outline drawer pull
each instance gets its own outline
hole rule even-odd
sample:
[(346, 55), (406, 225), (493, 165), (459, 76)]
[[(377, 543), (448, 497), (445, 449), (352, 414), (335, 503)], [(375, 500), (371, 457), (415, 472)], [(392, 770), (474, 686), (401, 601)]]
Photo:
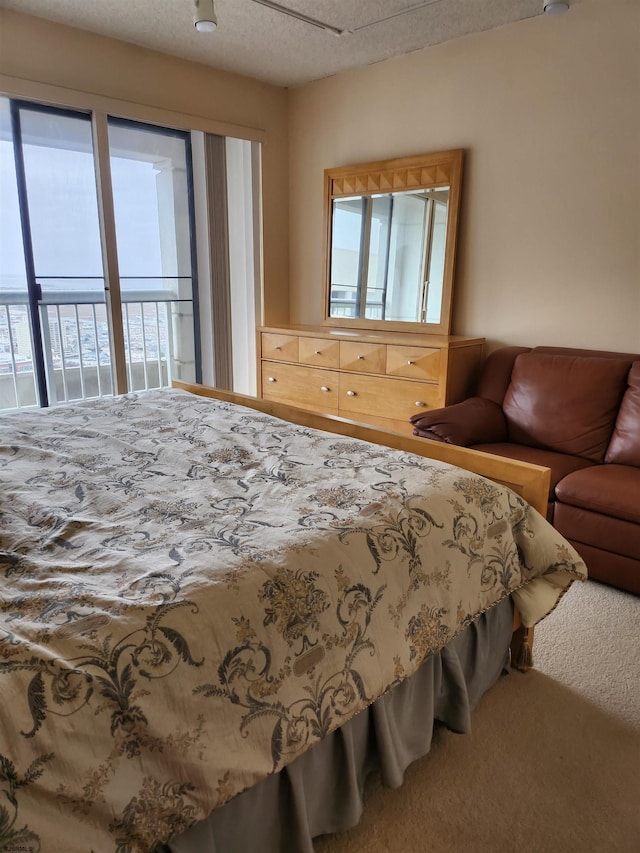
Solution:
[(322, 354), (321, 351), (317, 350), (315, 350), (315, 355), (320, 355)]
[(276, 378), (271, 376), (269, 378), (268, 376), (268, 381), (274, 383), (272, 382), (276, 382)]
[(324, 392), (329, 392), (330, 390), (330, 388), (326, 386), (321, 386), (321, 391)]
[(279, 346), (275, 346), (275, 351), (279, 352), (281, 351), (281, 347)]
[(418, 407), (425, 408), (427, 404), (425, 402), (421, 401), (416, 401), (415, 403), (416, 407)]
[(415, 364), (416, 363), (412, 360), (408, 360), (407, 363), (410, 366)]
[(356, 392), (352, 390), (349, 390), (346, 392), (347, 396), (353, 397), (357, 396)]
[(365, 357), (362, 355), (358, 355), (357, 358), (357, 360), (364, 360)]

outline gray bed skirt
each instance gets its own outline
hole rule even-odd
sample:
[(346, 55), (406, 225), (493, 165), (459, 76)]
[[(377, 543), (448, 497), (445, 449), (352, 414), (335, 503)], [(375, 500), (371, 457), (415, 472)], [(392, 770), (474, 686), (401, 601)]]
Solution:
[(158, 846), (155, 853), (313, 853), (313, 837), (344, 830), (359, 823), (363, 807), (363, 790), (366, 777), (372, 772), (379, 772), (384, 785), (397, 788), (402, 784), (404, 771), (410, 763), (429, 752), (435, 721), (439, 721), (455, 732), (469, 732), (471, 711), (484, 692), (489, 689), (508, 667), (514, 608), (509, 598), (486, 612), (439, 652), (430, 657), (413, 676), (398, 685), (338, 730), (313, 747), (280, 772), (238, 796), (165, 846)]

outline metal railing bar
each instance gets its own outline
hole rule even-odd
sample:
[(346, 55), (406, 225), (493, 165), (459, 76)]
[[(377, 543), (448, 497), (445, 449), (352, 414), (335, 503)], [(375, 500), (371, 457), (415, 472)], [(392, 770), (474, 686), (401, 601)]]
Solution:
[(4, 291), (0, 290), (0, 305), (18, 305), (23, 306), (28, 309), (29, 304), (28, 299), (28, 295), (26, 291)]
[[(43, 305), (88, 304), (105, 304), (105, 296), (104, 292), (96, 293), (77, 291), (59, 291), (55, 293), (43, 293), (43, 297), (39, 304)], [(180, 303), (192, 303), (192, 298), (176, 298), (167, 295), (166, 291), (129, 291), (122, 296), (121, 303), (151, 302)], [(13, 292), (0, 290), (0, 305), (21, 305), (28, 306), (28, 301), (24, 292)]]
[(38, 281), (104, 281), (104, 276), (100, 275), (94, 276), (90, 275), (74, 276), (48, 276), (38, 275), (37, 277)]
[[(61, 323), (60, 310), (59, 305), (56, 309), (58, 331), (59, 335), (61, 363), (64, 395), (65, 400), (68, 400), (68, 393), (66, 373), (66, 364), (64, 350), (62, 328)], [(48, 318), (48, 311), (47, 316)]]
[(172, 367), (174, 359), (173, 344), (173, 336), (171, 332), (172, 326), (169, 316), (169, 306), (165, 303), (165, 320), (167, 331), (168, 331), (167, 336), (168, 351), (167, 356), (167, 383), (170, 387), (172, 379)]
[(103, 396), (101, 378), (100, 348), (97, 324), (97, 314), (95, 306), (94, 304), (92, 307), (93, 327), (96, 357), (97, 382), (98, 394), (99, 398)]
[(149, 390), (149, 386), (147, 366), (147, 356), (146, 333), (145, 322), (144, 307), (142, 303), (140, 306), (141, 314), (142, 341), (143, 347), (143, 369), (145, 390)]
[(81, 393), (81, 399), (87, 399), (84, 375), (84, 363), (82, 345), (80, 328), (78, 306), (76, 303), (75, 308), (76, 332), (77, 336), (79, 360), (79, 370)]
[(133, 388), (132, 356), (131, 341), (129, 315), (129, 303), (123, 304), (125, 323), (125, 341), (126, 347), (125, 358), (127, 367), (128, 379), (128, 390), (130, 391), (137, 390)]
[(161, 275), (149, 276), (137, 275), (135, 276), (120, 276), (121, 281), (133, 281), (138, 280), (143, 281), (147, 280), (170, 281), (188, 281), (192, 279), (192, 275), (181, 275), (171, 276)]
[(15, 358), (15, 352), (13, 340), (11, 320), (9, 308), (5, 306), (7, 325), (9, 337), (9, 341), (12, 369), (12, 377), (16, 407), (17, 409), (19, 406), (19, 401), (17, 379), (17, 368)]
[[(38, 280), (47, 281), (104, 281), (104, 276), (92, 276), (88, 275), (78, 276), (45, 276), (37, 275)], [(193, 277), (190, 275), (177, 276), (155, 275), (151, 276), (137, 275), (135, 276), (119, 276), (121, 281), (134, 280), (160, 280), (174, 281), (177, 280), (189, 280)]]
[(162, 350), (160, 330), (159, 303), (155, 302), (156, 332), (158, 345), (157, 350), (158, 374), (158, 386), (162, 389)]

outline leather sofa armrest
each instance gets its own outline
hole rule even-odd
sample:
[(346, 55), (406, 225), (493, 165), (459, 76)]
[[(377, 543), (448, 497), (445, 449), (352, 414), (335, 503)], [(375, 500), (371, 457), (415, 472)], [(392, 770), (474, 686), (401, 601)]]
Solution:
[(494, 401), (479, 397), (471, 397), (457, 404), (410, 416), (410, 420), (414, 428), (412, 434), (460, 446), (468, 446), (481, 443), (505, 442), (508, 436), (506, 420), (501, 407)]

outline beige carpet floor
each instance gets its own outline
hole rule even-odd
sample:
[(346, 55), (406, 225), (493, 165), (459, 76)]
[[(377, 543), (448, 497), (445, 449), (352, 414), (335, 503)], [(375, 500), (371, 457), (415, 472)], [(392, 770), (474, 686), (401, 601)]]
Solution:
[(316, 853), (525, 853), (640, 853), (640, 599), (591, 581), (574, 584), (551, 615), (536, 628), (535, 669), (526, 674), (514, 672), (504, 677), (482, 698), (472, 717), (472, 733), (460, 736), (438, 727), (430, 753), (407, 769), (401, 789), (384, 789), (374, 777), (370, 780), (361, 824), (348, 832), (316, 840)]

